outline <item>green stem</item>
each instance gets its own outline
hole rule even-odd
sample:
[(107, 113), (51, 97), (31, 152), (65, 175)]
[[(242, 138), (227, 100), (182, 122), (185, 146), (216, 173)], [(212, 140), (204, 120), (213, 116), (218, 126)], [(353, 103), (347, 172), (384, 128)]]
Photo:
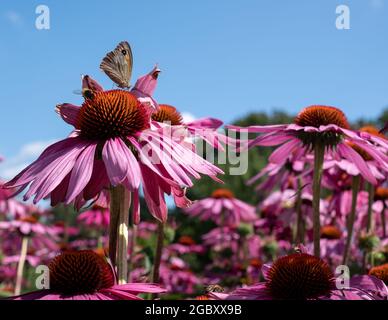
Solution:
[[(112, 261), (117, 267), (117, 276), (119, 285), (127, 283), (128, 269), (127, 255), (128, 251), (128, 229), (129, 219), (130, 193), (124, 186), (120, 185), (116, 187), (111, 187), (110, 194), (110, 217), (111, 215), (109, 242), (109, 254)], [(117, 260), (116, 257), (116, 248), (117, 250)]]
[(350, 214), (348, 218), (348, 230), (343, 259), (343, 265), (347, 265), (352, 241), (353, 232), (354, 224), (356, 216), (357, 198), (360, 186), (360, 175), (358, 175), (353, 177), (352, 182), (352, 199), (351, 210)]
[(360, 269), (364, 270), (365, 273), (368, 273), (367, 267), (368, 257), (368, 253), (365, 249), (363, 252), (362, 264), (362, 268)]
[(63, 240), (64, 244), (66, 244), (67, 245), (69, 241), (69, 228), (71, 217), (71, 211), (69, 206), (64, 206), (64, 211), (65, 215), (64, 220), (64, 227)]
[(313, 185), (313, 199), (312, 203), (313, 215), (313, 229), (314, 251), (314, 255), (319, 258), (320, 256), (320, 235), (321, 231), (320, 220), (320, 203), (321, 185), (323, 166), (325, 147), (323, 143), (317, 142), (314, 147), (314, 162)]
[(29, 237), (25, 236), (22, 239), (22, 244), (17, 269), (16, 281), (14, 294), (16, 295), (20, 295), (22, 286), (23, 276), (24, 267), (27, 255), (28, 245), (28, 238)]
[(130, 253), (128, 265), (128, 278), (130, 283), (131, 281), (131, 276), (130, 272), (134, 269), (134, 260), (136, 247), (137, 237), (137, 225), (133, 223), (132, 224), (132, 230), (130, 246)]
[(367, 187), (368, 195), (368, 203), (367, 222), (367, 232), (368, 234), (372, 232), (373, 230), (373, 219), (372, 212), (373, 214), (372, 207), (374, 200), (374, 191), (375, 189), (373, 185), (369, 183), (368, 183)]
[(302, 216), (302, 191), (301, 189), (302, 187), (300, 178), (298, 178), (297, 183), (298, 190), (296, 202), (296, 211), (297, 215), (296, 228), (295, 244), (303, 244), (304, 242), (304, 236), (303, 232), (304, 228)]
[(158, 221), (157, 239), (157, 243), (154, 261), (154, 265), (152, 278), (152, 282), (155, 283), (159, 283), (159, 271), (161, 262), (163, 246), (164, 244), (164, 223)]
[(375, 267), (375, 260), (373, 252), (370, 253), (371, 264), (371, 268)]
[(101, 235), (98, 235), (97, 242), (97, 248), (100, 249), (104, 249), (103, 242), (103, 235), (99, 234)]
[(381, 212), (381, 219), (383, 234), (383, 239), (385, 239), (387, 237), (386, 222), (385, 212), (387, 207), (385, 201), (383, 201), (383, 208)]

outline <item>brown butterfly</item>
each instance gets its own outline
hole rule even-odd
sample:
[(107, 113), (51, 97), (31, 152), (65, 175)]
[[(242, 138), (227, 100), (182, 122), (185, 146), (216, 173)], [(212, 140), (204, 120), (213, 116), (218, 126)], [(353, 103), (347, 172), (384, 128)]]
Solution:
[(221, 286), (217, 284), (210, 284), (205, 287), (206, 292), (209, 293), (213, 292), (217, 293), (221, 293), (225, 291), (225, 289)]
[(110, 79), (116, 83), (118, 87), (123, 88), (130, 88), (130, 80), (132, 72), (133, 60), (132, 52), (129, 44), (125, 41), (119, 43), (115, 49), (107, 54), (103, 59), (99, 67), (107, 74)]

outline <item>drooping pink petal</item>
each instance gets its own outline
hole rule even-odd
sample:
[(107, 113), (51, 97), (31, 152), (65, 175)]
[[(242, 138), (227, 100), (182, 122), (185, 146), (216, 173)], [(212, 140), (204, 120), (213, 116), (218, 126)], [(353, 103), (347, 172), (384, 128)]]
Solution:
[(65, 122), (73, 126), (74, 128), (79, 129), (77, 123), (78, 114), (80, 109), (80, 107), (72, 104), (67, 103), (63, 103), (56, 106), (56, 111), (61, 117)]
[(280, 164), (284, 163), (292, 152), (301, 145), (301, 141), (295, 138), (277, 148), (271, 155), (268, 160), (273, 163)]
[(121, 152), (124, 157), (123, 161), (125, 161), (126, 165), (127, 165), (126, 184), (129, 190), (134, 190), (139, 188), (140, 182), (140, 168), (137, 160), (126, 144), (121, 139), (117, 139), (117, 143), (119, 148), (121, 148)]
[(113, 138), (105, 142), (102, 153), (102, 158), (105, 164), (106, 170), (109, 177), (110, 181), (113, 186), (117, 186), (123, 182), (127, 175), (127, 164), (125, 155), (123, 153), (121, 146), (118, 141), (121, 138)]
[(165, 202), (164, 195), (157, 182), (156, 174), (152, 171), (146, 166), (141, 164), (140, 166), (142, 174), (142, 182), (144, 194), (144, 197), (151, 214), (157, 219), (162, 222), (165, 222), (167, 219), (167, 207)]
[(78, 194), (83, 190), (90, 180), (92, 174), (94, 162), (95, 153), (97, 145), (95, 144), (91, 144), (81, 153), (77, 159), (71, 172), (66, 198), (66, 204), (71, 203)]
[(361, 175), (369, 182), (374, 185), (376, 185), (377, 181), (361, 156), (355, 150), (344, 143), (340, 143), (337, 147), (339, 153), (345, 158), (351, 162), (355, 164), (360, 171)]
[(355, 276), (350, 279), (350, 286), (353, 287), (364, 290), (369, 291), (374, 293), (378, 293), (382, 296), (384, 296), (388, 298), (388, 289), (384, 282), (381, 280), (373, 276), (367, 275), (362, 275), (360, 276)]
[(82, 88), (83, 90), (88, 89), (93, 91), (96, 92), (104, 91), (103, 87), (95, 80), (88, 75), (84, 75), (83, 77), (82, 75)]
[(108, 177), (104, 163), (102, 160), (96, 159), (94, 162), (94, 166), (93, 170), (92, 175), (89, 182), (85, 188), (83, 194), (85, 200), (89, 200), (95, 198), (104, 188), (108, 188), (110, 185), (109, 177)]
[(140, 205), (139, 196), (139, 192), (140, 191), (136, 190), (132, 193), (132, 209), (133, 223), (137, 225), (138, 224), (140, 223)]
[(141, 77), (137, 80), (133, 89), (133, 90), (138, 91), (146, 95), (151, 96), (152, 96), (156, 87), (157, 83), (157, 79), (160, 72), (160, 70), (156, 65), (149, 73)]
[(250, 147), (255, 146), (275, 146), (285, 142), (289, 140), (294, 139), (294, 137), (286, 133), (280, 133), (274, 132), (276, 133), (265, 134), (267, 135), (260, 136), (249, 142), (248, 146)]
[(36, 195), (34, 199), (34, 203), (36, 203), (47, 196), (51, 192), (58, 186), (70, 171), (71, 171), (78, 156), (88, 145), (84, 142), (79, 143), (65, 153), (52, 160), (46, 167), (42, 168), (40, 173), (36, 176), (28, 191), (24, 197), (25, 200), (29, 199), (32, 195), (36, 193)]
[(32, 163), (11, 180), (4, 185), (5, 187), (10, 188), (20, 186), (27, 184), (33, 180), (44, 169), (56, 159), (59, 157), (63, 157), (66, 153), (71, 152), (74, 148), (78, 148), (79, 146), (86, 145), (86, 143), (77, 137), (73, 138), (67, 138), (55, 143), (44, 150), (37, 160)]

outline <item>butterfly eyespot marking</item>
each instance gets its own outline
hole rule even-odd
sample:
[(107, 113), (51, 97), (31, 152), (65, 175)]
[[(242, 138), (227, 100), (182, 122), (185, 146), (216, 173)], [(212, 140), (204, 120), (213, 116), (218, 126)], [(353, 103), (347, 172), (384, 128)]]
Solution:
[(126, 55), (127, 53), (128, 52), (124, 49), (121, 51), (123, 55)]

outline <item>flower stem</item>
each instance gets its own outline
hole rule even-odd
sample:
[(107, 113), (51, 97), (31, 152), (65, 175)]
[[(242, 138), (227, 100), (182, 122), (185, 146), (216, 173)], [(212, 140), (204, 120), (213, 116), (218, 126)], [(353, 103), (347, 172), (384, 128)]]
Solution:
[(129, 251), (130, 253), (128, 265), (128, 277), (130, 283), (131, 281), (131, 276), (130, 272), (134, 269), (134, 260), (136, 247), (137, 237), (137, 225), (133, 223), (132, 226), (132, 232), (131, 236), (130, 249)]
[(302, 187), (300, 178), (298, 178), (297, 181), (298, 190), (296, 202), (296, 210), (297, 214), (296, 229), (295, 243), (298, 244), (303, 244), (304, 242), (304, 234), (303, 229), (304, 231), (304, 225), (302, 217), (302, 191), (301, 189)]
[(368, 195), (368, 203), (367, 222), (367, 232), (368, 234), (372, 232), (373, 230), (373, 221), (372, 212), (373, 214), (372, 207), (374, 199), (374, 187), (372, 184), (368, 183), (367, 187)]
[[(111, 220), (110, 224), (109, 247), (109, 254), (113, 264), (117, 266), (117, 275), (119, 284), (123, 284), (127, 283), (128, 269), (127, 257), (128, 249), (128, 229), (129, 219), (130, 193), (124, 186), (120, 185), (116, 187), (111, 187), (110, 194), (110, 214)], [(116, 248), (117, 250), (117, 260), (116, 257)]]
[(348, 230), (343, 259), (343, 265), (347, 265), (352, 241), (353, 232), (354, 224), (356, 216), (357, 198), (360, 186), (360, 175), (358, 175), (353, 177), (352, 182), (352, 199), (351, 210), (350, 214), (348, 218)]
[(314, 255), (320, 259), (320, 234), (321, 230), (320, 223), (320, 203), (321, 185), (323, 166), (325, 147), (323, 143), (317, 142), (314, 148), (314, 162), (313, 185), (313, 199), (312, 203), (313, 213), (313, 229), (314, 251)]
[(152, 282), (155, 283), (159, 283), (159, 277), (160, 279), (159, 271), (161, 262), (163, 246), (164, 242), (164, 223), (158, 221), (157, 239), (157, 243), (155, 255), (154, 260), (154, 265), (152, 277)]
[(20, 295), (22, 286), (23, 276), (24, 267), (26, 259), (28, 247), (28, 238), (29, 237), (25, 236), (22, 239), (22, 243), (19, 260), (18, 263), (15, 288), (14, 294), (16, 295)]
[(64, 244), (66, 244), (67, 245), (69, 241), (69, 228), (71, 217), (71, 211), (69, 206), (64, 206), (64, 212), (65, 216), (64, 221), (64, 225), (63, 240)]
[(381, 212), (381, 221), (383, 233), (383, 239), (385, 239), (387, 237), (386, 222), (385, 212), (387, 208), (387, 206), (384, 200), (383, 202), (383, 208)]

